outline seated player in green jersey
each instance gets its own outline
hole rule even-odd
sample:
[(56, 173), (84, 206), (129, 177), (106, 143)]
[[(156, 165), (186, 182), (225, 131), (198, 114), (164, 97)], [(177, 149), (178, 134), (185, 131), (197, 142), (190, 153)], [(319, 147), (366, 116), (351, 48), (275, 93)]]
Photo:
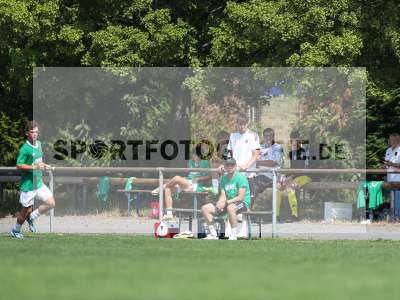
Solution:
[(251, 202), (249, 185), (246, 176), (237, 171), (237, 166), (236, 161), (233, 157), (225, 161), (224, 166), (227, 173), (226, 175), (222, 176), (220, 183), (221, 192), (220, 193), (219, 199), (215, 204), (209, 203), (202, 206), (202, 214), (208, 225), (209, 233), (204, 239), (218, 239), (216, 230), (214, 226), (213, 219), (216, 215), (228, 214), (229, 222), (231, 226), (231, 232), (229, 236), (229, 240), (237, 240), (237, 214), (241, 213), (248, 210)]
[[(36, 232), (36, 227), (34, 221), (42, 214), (55, 207), (55, 201), (52, 193), (49, 189), (43, 182), (42, 177), (42, 173), (46, 168), (50, 168), (50, 166), (44, 163), (42, 159), (43, 155), (40, 141), (37, 140), (39, 131), (37, 121), (28, 121), (25, 127), (25, 131), (28, 140), (21, 146), (17, 160), (17, 168), (21, 171), (20, 194), (20, 202), (22, 206), (22, 209), (17, 218), (17, 221), (11, 231), (11, 236), (18, 238), (24, 238), (21, 232), (21, 228), (26, 219), (28, 223), (30, 231)], [(34, 199), (42, 200), (42, 204), (33, 212)]]
[[(204, 191), (205, 183), (211, 179), (211, 177), (208, 172), (202, 172), (192, 171), (185, 177), (179, 176), (175, 176), (168, 181), (164, 186), (164, 199), (165, 203), (166, 213), (163, 218), (164, 220), (173, 218), (173, 214), (171, 210), (170, 210), (173, 206), (173, 200), (172, 195), (175, 193), (180, 193), (181, 191), (190, 192), (200, 192)], [(188, 162), (188, 168), (210, 168), (209, 160), (202, 160), (198, 153), (199, 149), (197, 148), (192, 150), (192, 158)], [(152, 191), (153, 196), (159, 194), (159, 189), (157, 188)]]

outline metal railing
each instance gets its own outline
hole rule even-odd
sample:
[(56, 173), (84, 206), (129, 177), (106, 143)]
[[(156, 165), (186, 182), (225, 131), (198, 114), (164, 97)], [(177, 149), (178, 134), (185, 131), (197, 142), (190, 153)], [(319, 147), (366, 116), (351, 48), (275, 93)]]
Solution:
[[(93, 177), (110, 176), (125, 177), (130, 176), (135, 173), (148, 172), (158, 173), (159, 180), (159, 219), (162, 219), (164, 199), (164, 174), (169, 173), (185, 173), (193, 171), (198, 172), (217, 172), (219, 169), (211, 168), (168, 168), (160, 167), (156, 168), (148, 167), (53, 167), (47, 170), (49, 177), (49, 188), (54, 194), (54, 180), (55, 176), (74, 177)], [(390, 171), (385, 169), (293, 169), (260, 167), (256, 170), (248, 172), (255, 173), (261, 173), (270, 172), (272, 175), (272, 237), (277, 237), (277, 205), (276, 201), (277, 183), (277, 176), (280, 174), (364, 174), (377, 174), (400, 173), (400, 170), (394, 170)], [(0, 167), (0, 182), (3, 177), (3, 182), (10, 180), (12, 182), (18, 181), (20, 172), (14, 167)], [(52, 232), (54, 227), (54, 209), (50, 210), (50, 232)]]

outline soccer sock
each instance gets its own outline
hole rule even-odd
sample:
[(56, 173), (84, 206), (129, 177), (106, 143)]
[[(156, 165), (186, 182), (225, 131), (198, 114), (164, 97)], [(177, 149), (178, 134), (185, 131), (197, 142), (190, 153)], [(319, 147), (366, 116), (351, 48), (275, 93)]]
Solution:
[(237, 235), (237, 228), (235, 227), (231, 227), (231, 231), (230, 236), (232, 237), (236, 237)]
[(37, 219), (40, 215), (39, 211), (37, 210), (39, 209), (37, 209), (33, 211), (30, 215), (31, 220), (33, 220)]
[(241, 229), (240, 232), (240, 236), (247, 236), (247, 220), (244, 218), (242, 221)]
[(167, 214), (166, 212), (167, 216), (172, 216), (173, 215), (171, 210), (167, 210)]
[(288, 190), (288, 201), (290, 205), (291, 210), (291, 214), (294, 216), (298, 217), (297, 202), (297, 200), (296, 195), (294, 190), (290, 190), (289, 192)]
[(19, 232), (21, 229), (22, 225), (17, 222), (14, 226), (13, 229), (15, 231)]
[(280, 215), (280, 210), (282, 199), (282, 192), (279, 190), (277, 190), (276, 193), (276, 216), (279, 217)]
[(214, 226), (215, 225), (211, 225), (207, 226), (209, 227), (210, 234), (214, 236), (217, 236), (217, 232)]
[(225, 231), (225, 236), (230, 236), (232, 228), (231, 229), (230, 222), (228, 221), (226, 222)]

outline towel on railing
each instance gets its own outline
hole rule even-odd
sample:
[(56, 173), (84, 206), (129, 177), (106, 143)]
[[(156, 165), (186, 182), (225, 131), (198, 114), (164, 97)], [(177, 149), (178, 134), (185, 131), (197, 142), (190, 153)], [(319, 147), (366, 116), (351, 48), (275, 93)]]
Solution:
[(384, 181), (363, 181), (359, 186), (357, 190), (357, 208), (365, 208), (366, 206), (366, 192), (368, 192), (369, 201), (368, 208), (369, 209), (374, 209), (378, 207), (383, 204), (382, 186), (383, 182)]
[(134, 200), (134, 196), (131, 195), (133, 194), (129, 192), (127, 192), (133, 189), (133, 179), (135, 179), (135, 177), (129, 177), (126, 182), (124, 190), (126, 191), (125, 193), (127, 197), (128, 202), (132, 202)]
[(104, 177), (100, 177), (99, 181), (98, 190), (96, 193), (96, 194), (100, 201), (107, 202), (109, 193), (110, 183), (110, 178), (107, 176), (102, 176)]

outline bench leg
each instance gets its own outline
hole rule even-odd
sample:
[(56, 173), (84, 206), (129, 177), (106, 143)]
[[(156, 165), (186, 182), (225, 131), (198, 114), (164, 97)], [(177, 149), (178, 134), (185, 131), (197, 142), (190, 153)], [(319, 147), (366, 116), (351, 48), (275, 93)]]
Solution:
[(189, 231), (192, 231), (192, 220), (193, 220), (191, 215), (189, 215)]
[(178, 212), (178, 223), (179, 233), (181, 230), (181, 214), (182, 213)]
[(134, 196), (134, 199), (136, 208), (136, 212), (138, 217), (140, 216), (140, 198), (139, 194), (140, 193), (136, 194), (136, 200)]
[(198, 202), (197, 195), (194, 195), (193, 200), (193, 218), (196, 219), (197, 217), (197, 212), (194, 210), (197, 210)]
[(251, 235), (251, 219), (250, 215), (246, 215), (247, 223), (248, 239), (250, 240), (252, 236)]
[(260, 240), (262, 236), (261, 233), (261, 223), (262, 219), (260, 215), (258, 222), (259, 220), (258, 224), (259, 222), (258, 226), (259, 224), (259, 238)]

